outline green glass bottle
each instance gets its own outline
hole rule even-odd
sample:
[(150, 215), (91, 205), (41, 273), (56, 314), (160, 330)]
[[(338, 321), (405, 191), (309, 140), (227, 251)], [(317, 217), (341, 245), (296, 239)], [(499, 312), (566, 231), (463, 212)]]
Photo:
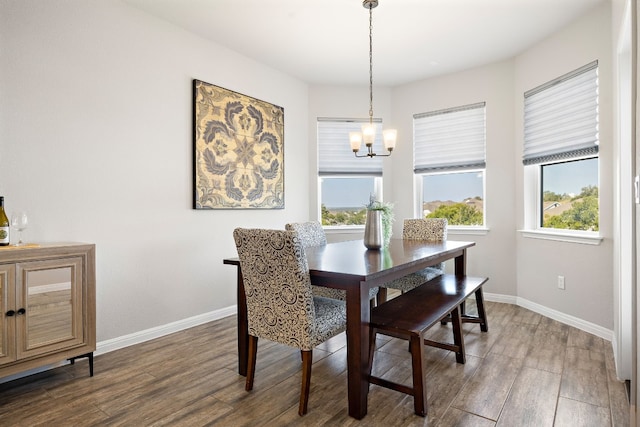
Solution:
[(6, 246), (10, 244), (10, 223), (4, 209), (4, 197), (0, 195), (0, 246)]

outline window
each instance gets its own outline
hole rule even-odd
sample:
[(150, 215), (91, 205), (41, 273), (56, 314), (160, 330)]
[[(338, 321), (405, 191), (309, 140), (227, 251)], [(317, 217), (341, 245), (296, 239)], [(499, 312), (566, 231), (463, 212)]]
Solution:
[(542, 196), (540, 222), (541, 228), (570, 229), (574, 230), (599, 231), (598, 186), (598, 157), (586, 159), (540, 165)]
[[(338, 226), (365, 225), (366, 213), (365, 207), (369, 202), (370, 197), (373, 193), (377, 200), (382, 200), (382, 158), (356, 158), (349, 145), (349, 132), (361, 130), (361, 126), (369, 120), (349, 119), (333, 119), (319, 118), (317, 123), (318, 133), (318, 162), (319, 196), (321, 208), (320, 216), (323, 226)], [(382, 144), (382, 122), (378, 119), (376, 123), (376, 138), (374, 144), (374, 151), (383, 153)]]
[(595, 232), (599, 231), (598, 170), (598, 145), (599, 141), (598, 122), (598, 63), (596, 61), (525, 93), (524, 132), (524, 144), (523, 163), (530, 171), (526, 174), (539, 182), (537, 198), (538, 202), (530, 206), (536, 206), (535, 228)]
[(447, 218), (449, 226), (469, 226), (476, 227), (485, 225), (484, 191), (485, 161), (485, 102), (465, 106), (414, 115), (414, 170), (420, 203), (419, 216)]

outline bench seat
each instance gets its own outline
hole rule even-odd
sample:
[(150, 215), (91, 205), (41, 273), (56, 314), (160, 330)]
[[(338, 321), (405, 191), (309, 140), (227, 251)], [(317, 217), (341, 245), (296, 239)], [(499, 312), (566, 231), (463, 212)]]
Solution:
[[(426, 391), (424, 385), (425, 370), (423, 365), (425, 344), (447, 349), (455, 352), (457, 363), (465, 363), (464, 344), (461, 325), (462, 321), (460, 307), (471, 294), (475, 293), (478, 307), (478, 318), (482, 319), (481, 330), (485, 333), (488, 329), (481, 288), (488, 279), (483, 277), (461, 276), (446, 274), (436, 277), (372, 309), (370, 324), (370, 337), (369, 366), (371, 370), (375, 348), (375, 339), (377, 333), (409, 340), (412, 359), (413, 379), (413, 388), (369, 374), (369, 382), (414, 396), (414, 408), (417, 415), (425, 416), (427, 412)], [(424, 339), (425, 333), (431, 326), (450, 316), (453, 326), (454, 344), (442, 343)]]

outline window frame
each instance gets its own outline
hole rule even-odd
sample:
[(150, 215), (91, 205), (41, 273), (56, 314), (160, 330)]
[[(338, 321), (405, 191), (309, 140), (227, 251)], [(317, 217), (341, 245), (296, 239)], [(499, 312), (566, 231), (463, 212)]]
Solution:
[(524, 166), (524, 175), (523, 180), (525, 185), (524, 198), (525, 205), (524, 214), (524, 228), (520, 232), (524, 237), (531, 238), (597, 245), (601, 243), (603, 238), (599, 231), (590, 231), (542, 227), (543, 217), (542, 167), (547, 165), (597, 158), (598, 160), (598, 189), (599, 219), (600, 217), (600, 158), (598, 154), (578, 157), (573, 159), (565, 159)]
[[(600, 222), (600, 185), (599, 172), (600, 160), (598, 155), (591, 155), (589, 156), (581, 156), (577, 158), (566, 159), (542, 163), (537, 164), (539, 171), (539, 179), (538, 206), (538, 218), (536, 223), (538, 228), (541, 230), (550, 230), (554, 231), (563, 230), (571, 230), (573, 229), (559, 229), (551, 227), (544, 227), (544, 190), (543, 186), (544, 176), (544, 167), (562, 164), (597, 159), (598, 171), (598, 181), (597, 185), (598, 191), (598, 229)], [(585, 230), (572, 230), (574, 231), (583, 231)]]
[[(318, 207), (318, 219), (322, 226), (326, 230), (363, 230), (365, 225), (364, 224), (358, 225), (353, 224), (337, 225), (326, 225), (322, 224), (322, 179), (345, 178), (349, 179), (356, 178), (374, 178), (374, 197), (378, 200), (383, 200), (382, 195), (383, 197), (383, 177), (378, 175), (364, 175), (342, 174), (329, 175), (329, 174), (317, 175), (318, 180), (317, 181)], [(365, 209), (365, 203), (361, 208)]]
[(483, 210), (483, 225), (462, 225), (448, 224), (448, 230), (455, 230), (469, 232), (477, 231), (478, 232), (484, 232), (488, 231), (487, 220), (486, 197), (486, 168), (473, 168), (475, 169), (454, 170), (450, 170), (434, 172), (430, 172), (414, 173), (414, 180), (416, 191), (414, 216), (417, 218), (423, 218), (424, 216), (422, 207), (424, 202), (423, 198), (424, 182), (424, 176), (429, 175), (441, 175), (459, 173), (477, 173), (482, 172)]
[[(369, 119), (347, 118), (334, 118), (318, 117), (316, 124), (318, 128), (317, 139), (318, 160), (316, 165), (317, 189), (317, 215), (318, 219), (322, 224), (322, 183), (323, 179), (362, 178), (373, 178), (374, 182), (374, 192), (373, 196), (378, 200), (383, 200), (383, 171), (382, 158), (375, 158), (381, 165), (374, 171), (360, 171), (353, 173), (350, 171), (326, 171), (321, 170), (321, 152), (322, 152), (319, 132), (320, 122), (332, 124), (349, 123), (357, 124), (357, 128), (352, 129), (359, 131), (363, 124), (369, 123)], [(374, 145), (374, 150), (380, 152), (383, 145), (382, 138), (382, 120), (374, 117), (373, 122), (376, 126), (376, 135)], [(324, 230), (364, 230), (364, 224), (360, 225), (351, 225), (323, 225)], [(348, 131), (346, 132), (344, 139), (345, 156), (352, 156), (355, 160), (355, 156), (350, 147)], [(365, 162), (373, 160), (368, 158), (359, 158), (354, 162)], [(362, 206), (363, 210), (366, 205), (366, 201)]]
[[(487, 140), (486, 123), (487, 106), (485, 101), (476, 103), (416, 114), (413, 115), (414, 173), (414, 217), (423, 219), (423, 195), (424, 189), (423, 185), (424, 177), (428, 175), (439, 175), (459, 173), (475, 173), (482, 172), (483, 225), (460, 225), (448, 224), (448, 229), (456, 235), (456, 230), (462, 234), (484, 234), (488, 231), (487, 220), (487, 201), (486, 182), (487, 178), (486, 157), (486, 144)], [(477, 155), (472, 158), (461, 163), (450, 156), (442, 163), (437, 162), (432, 165), (426, 165), (416, 159), (416, 144), (420, 142), (416, 140), (416, 120), (423, 118), (443, 116), (449, 113), (462, 113), (478, 109), (482, 109), (482, 154), (481, 158)], [(459, 131), (465, 127), (463, 125)]]
[[(598, 162), (598, 214), (600, 223), (600, 201), (601, 175), (600, 170), (599, 137), (596, 133), (595, 147), (563, 150), (551, 149), (536, 155), (526, 155), (528, 143), (523, 131), (523, 183), (524, 187), (523, 198), (524, 227), (520, 232), (523, 237), (595, 245), (600, 244), (603, 239), (600, 233), (600, 226), (598, 231), (593, 231), (566, 229), (560, 229), (542, 226), (544, 218), (543, 209), (543, 193), (542, 182), (543, 176), (542, 167), (549, 165), (596, 158)], [(598, 93), (598, 62), (597, 60), (530, 90), (525, 92), (523, 106), (527, 103), (527, 97), (536, 95), (561, 84), (570, 82), (574, 78), (578, 78), (595, 70), (595, 76), (596, 112), (600, 103)], [(523, 115), (523, 129), (527, 129), (526, 110)], [(599, 111), (595, 118), (596, 132), (599, 122)]]

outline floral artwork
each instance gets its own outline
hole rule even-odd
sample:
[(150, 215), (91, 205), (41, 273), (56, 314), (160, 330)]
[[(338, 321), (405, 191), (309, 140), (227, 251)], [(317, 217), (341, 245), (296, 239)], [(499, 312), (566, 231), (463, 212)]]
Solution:
[(198, 80), (193, 80), (194, 108), (194, 183), (195, 189), (194, 209), (284, 209), (284, 155), (283, 148), (284, 126), (284, 108)]

